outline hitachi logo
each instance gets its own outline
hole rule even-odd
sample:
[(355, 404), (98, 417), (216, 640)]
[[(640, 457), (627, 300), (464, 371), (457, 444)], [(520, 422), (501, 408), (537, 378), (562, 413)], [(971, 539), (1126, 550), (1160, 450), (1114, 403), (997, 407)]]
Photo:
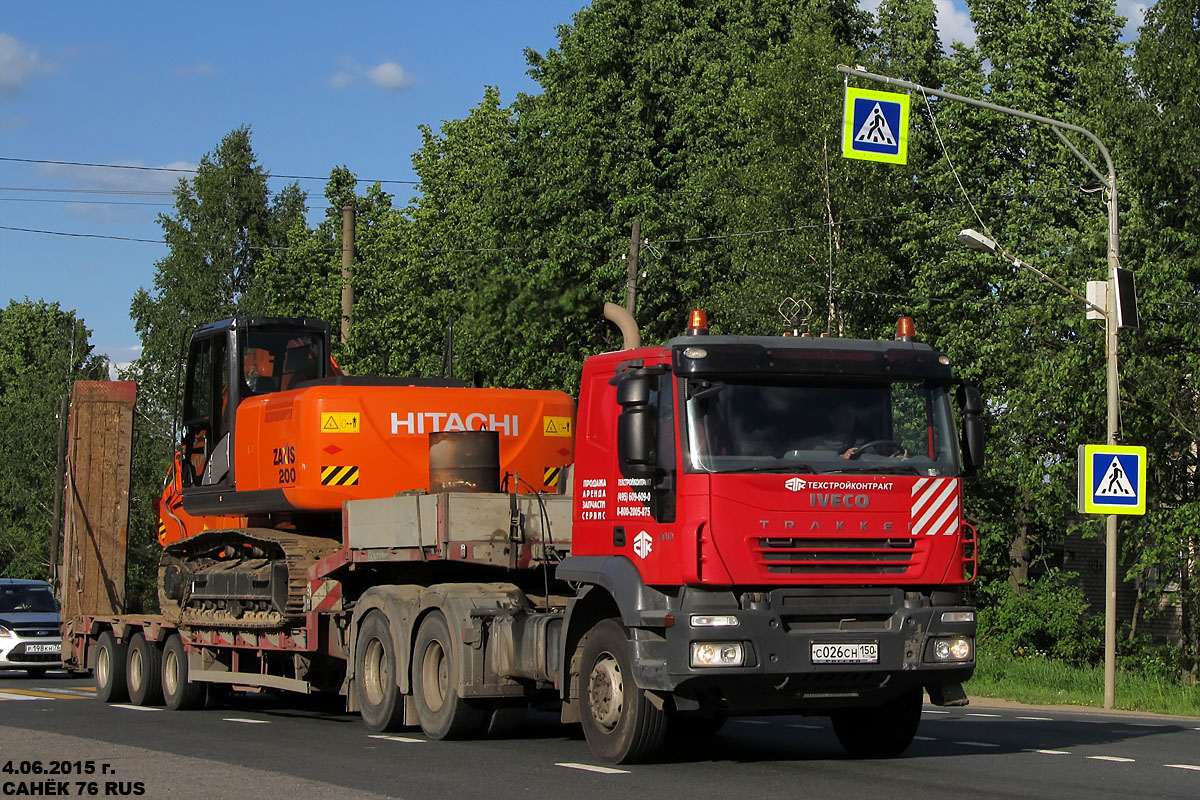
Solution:
[(391, 434), (396, 435), (402, 432), (409, 434), (420, 434), (453, 431), (484, 430), (496, 431), (505, 436), (515, 437), (519, 435), (518, 416), (507, 414), (498, 416), (475, 412), (469, 413), (464, 417), (455, 412), (408, 412), (403, 418), (398, 412), (391, 412)]

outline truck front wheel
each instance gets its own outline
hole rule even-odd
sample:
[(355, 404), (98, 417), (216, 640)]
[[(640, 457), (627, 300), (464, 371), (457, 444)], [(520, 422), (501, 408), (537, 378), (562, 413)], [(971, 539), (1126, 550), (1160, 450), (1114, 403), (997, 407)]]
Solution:
[(122, 702), (128, 698), (126, 675), (127, 644), (118, 642), (111, 631), (104, 631), (99, 637), (95, 646), (96, 652), (93, 673), (96, 686), (96, 697), (106, 703)]
[(857, 758), (891, 758), (899, 755), (907, 749), (913, 740), (920, 722), (923, 697), (922, 689), (917, 686), (882, 706), (871, 708), (849, 709), (831, 715), (832, 725), (839, 741), (850, 755)]
[(371, 611), (366, 615), (356, 637), (355, 681), (359, 699), (360, 714), (369, 729), (381, 732), (398, 730), (403, 724), (403, 705), (396, 679), (397, 673), (394, 642), (387, 619), (380, 611)]
[(142, 632), (137, 632), (130, 640), (128, 648), (126, 673), (128, 690), (131, 702), (136, 705), (143, 706), (160, 705), (163, 700), (162, 677), (162, 657), (157, 647), (147, 640)]
[(170, 710), (190, 710), (202, 707), (205, 701), (206, 684), (190, 682), (187, 654), (181, 637), (176, 633), (169, 637), (163, 650), (161, 671), (164, 700)]
[(434, 611), (424, 618), (419, 628), (413, 652), (412, 679), (413, 695), (422, 730), (432, 739), (465, 738), (480, 735), (487, 721), (489, 712), (487, 708), (461, 697), (458, 692), (460, 678), (455, 643), (450, 635), (448, 625), (442, 612)]
[(580, 692), (581, 720), (585, 736), (592, 751), (599, 759), (614, 763), (633, 763), (651, 758), (661, 747), (666, 736), (667, 714), (650, 702), (645, 691), (636, 685), (629, 655), (629, 645), (623, 627), (614, 619), (606, 619), (597, 624), (581, 642)]

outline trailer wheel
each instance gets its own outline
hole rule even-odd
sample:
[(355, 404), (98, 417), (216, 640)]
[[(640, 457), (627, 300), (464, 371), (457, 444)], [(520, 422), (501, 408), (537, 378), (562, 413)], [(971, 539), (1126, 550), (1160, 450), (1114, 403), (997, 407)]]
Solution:
[(365, 617), (356, 637), (355, 681), (359, 697), (360, 714), (369, 729), (381, 732), (398, 730), (403, 724), (403, 705), (396, 679), (397, 671), (394, 642), (386, 616), (380, 611), (371, 611)]
[(95, 665), (93, 670), (97, 698), (106, 703), (122, 702), (128, 699), (126, 676), (127, 644), (118, 642), (112, 632), (105, 630), (99, 637), (95, 646), (96, 650)]
[(667, 720), (665, 712), (650, 703), (645, 691), (636, 685), (624, 628), (614, 619), (606, 619), (598, 623), (583, 639), (580, 678), (581, 696), (580, 701), (582, 727), (590, 749), (601, 760), (616, 763), (633, 763), (651, 758), (661, 747), (666, 736)]
[(128, 647), (126, 667), (127, 684), (130, 700), (134, 705), (145, 706), (159, 705), (163, 702), (162, 655), (154, 644), (147, 640), (141, 631), (131, 637)]
[(176, 633), (169, 637), (163, 650), (161, 670), (163, 695), (167, 707), (173, 710), (190, 710), (202, 707), (205, 700), (206, 684), (189, 682), (187, 654), (180, 636)]
[(923, 697), (921, 688), (917, 687), (879, 707), (844, 710), (831, 715), (832, 725), (839, 741), (850, 755), (857, 758), (891, 758), (899, 755), (907, 749), (913, 740), (920, 722)]
[(450, 634), (448, 625), (442, 612), (434, 611), (424, 618), (419, 628), (413, 652), (412, 681), (414, 699), (422, 730), (432, 739), (466, 738), (479, 735), (487, 722), (489, 711), (486, 707), (462, 698), (457, 691), (460, 677), (456, 655), (456, 644)]

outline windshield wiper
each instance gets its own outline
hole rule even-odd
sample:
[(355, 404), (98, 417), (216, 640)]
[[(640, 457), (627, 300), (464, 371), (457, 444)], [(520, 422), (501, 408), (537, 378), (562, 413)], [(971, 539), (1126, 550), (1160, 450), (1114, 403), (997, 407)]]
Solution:
[(767, 465), (748, 466), (716, 470), (712, 470), (710, 474), (758, 473), (810, 474), (817, 474), (818, 470), (809, 464), (798, 462), (794, 463)]
[(911, 465), (903, 464), (885, 464), (887, 465), (868, 466), (840, 469), (835, 469), (823, 470), (821, 474), (856, 474), (879, 473), (906, 473), (918, 475), (926, 474), (923, 471)]

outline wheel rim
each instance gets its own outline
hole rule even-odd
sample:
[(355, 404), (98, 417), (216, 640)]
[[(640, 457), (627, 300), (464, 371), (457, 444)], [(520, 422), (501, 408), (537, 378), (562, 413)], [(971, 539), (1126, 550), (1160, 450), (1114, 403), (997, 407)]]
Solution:
[(104, 687), (109, 685), (111, 673), (111, 654), (108, 647), (100, 647), (97, 653), (97, 658), (95, 668), (96, 681), (99, 686)]
[(128, 676), (129, 688), (135, 692), (139, 691), (143, 680), (143, 671), (144, 665), (143, 658), (143, 654), (140, 649), (136, 648), (130, 651), (129, 660)]
[(382, 702), (385, 694), (386, 653), (382, 642), (377, 638), (371, 638), (364, 649), (363, 682), (364, 693), (368, 703), (372, 705), (378, 705)]
[(171, 696), (175, 696), (178, 690), (179, 684), (179, 663), (177, 654), (172, 650), (168, 650), (165, 655), (163, 666), (163, 678), (164, 688), (167, 694)]
[(611, 733), (620, 721), (623, 709), (623, 678), (620, 666), (613, 654), (604, 651), (597, 659), (591, 670), (588, 685), (588, 701), (592, 718), (604, 732)]
[(422, 694), (426, 705), (431, 711), (436, 712), (442, 708), (449, 690), (449, 666), (445, 651), (439, 641), (433, 640), (427, 645), (422, 658), (421, 674), (422, 678)]

